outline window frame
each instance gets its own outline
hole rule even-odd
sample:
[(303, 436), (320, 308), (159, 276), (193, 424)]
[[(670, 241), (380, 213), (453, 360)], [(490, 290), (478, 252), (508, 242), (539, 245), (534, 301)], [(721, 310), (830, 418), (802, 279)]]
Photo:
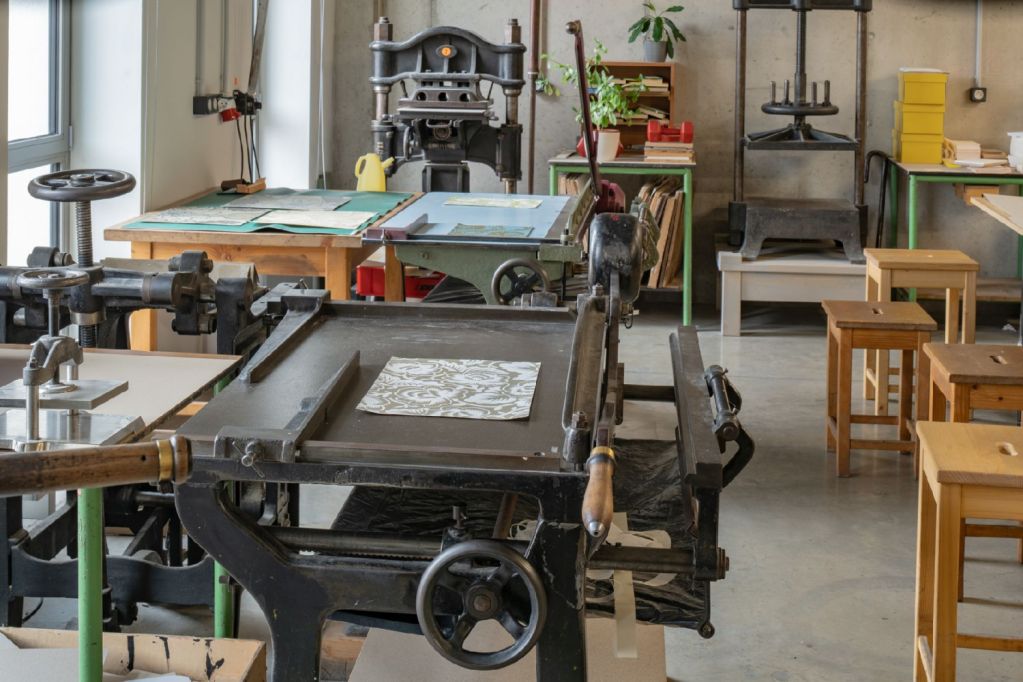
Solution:
[[(50, 83), (56, 87), (56, 96), (51, 96), (49, 118), (51, 133), (8, 142), (8, 174), (31, 168), (47, 165), (54, 169), (68, 168), (73, 137), (70, 121), (70, 13), (69, 0), (50, 0)], [(58, 202), (52, 202), (50, 216), (50, 245), (57, 247), (68, 244), (67, 213)]]

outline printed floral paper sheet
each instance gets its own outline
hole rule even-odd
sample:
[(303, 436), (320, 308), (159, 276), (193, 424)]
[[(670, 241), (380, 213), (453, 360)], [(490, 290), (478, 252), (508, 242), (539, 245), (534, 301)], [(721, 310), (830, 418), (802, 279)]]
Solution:
[(446, 417), (491, 420), (511, 420), (528, 418), (541, 363), (466, 359), (432, 359), (391, 357), (357, 408), (367, 412), (388, 415)]

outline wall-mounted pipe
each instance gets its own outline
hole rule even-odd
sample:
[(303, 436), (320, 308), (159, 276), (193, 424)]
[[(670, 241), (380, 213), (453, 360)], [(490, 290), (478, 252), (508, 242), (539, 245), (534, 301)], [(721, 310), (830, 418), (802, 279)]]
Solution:
[(205, 61), (205, 0), (196, 0), (196, 27), (195, 36), (196, 40), (195, 59), (195, 95), (200, 96), (204, 94), (203, 80)]

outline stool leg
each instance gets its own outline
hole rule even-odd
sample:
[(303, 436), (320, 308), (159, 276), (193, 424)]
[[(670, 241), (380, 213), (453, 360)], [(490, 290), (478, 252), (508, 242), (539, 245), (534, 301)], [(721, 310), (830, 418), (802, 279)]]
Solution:
[(966, 534), (966, 519), (961, 519), (960, 524), (959, 552), (958, 561), (959, 570), (958, 574), (957, 595), (957, 602), (962, 602), (964, 597), (964, 570)]
[(923, 473), (919, 476), (917, 557), (916, 574), (916, 596), (914, 642), (914, 682), (927, 682), (918, 642), (921, 637), (927, 637), (933, 645), (932, 635), (934, 612), (934, 561), (936, 514), (936, 504), (927, 475)]
[(951, 682), (955, 679), (956, 665), (957, 612), (957, 592), (958, 586), (961, 509), (961, 489), (959, 485), (938, 485), (935, 549), (934, 623), (932, 641), (934, 660), (932, 682)]
[(976, 288), (977, 272), (968, 272), (966, 278), (965, 288), (963, 292), (962, 311), (962, 332), (963, 342), (970, 344), (975, 343), (976, 313)]
[(836, 458), (837, 466), (837, 476), (847, 478), (850, 474), (851, 404), (852, 352), (852, 335), (850, 330), (840, 328), (838, 344), (837, 383), (837, 401), (836, 408), (837, 430)]
[(826, 452), (835, 451), (836, 443), (831, 424), (833, 419), (837, 420), (837, 388), (838, 364), (838, 342), (834, 331), (829, 324), (827, 338), (827, 407), (826, 432)]
[(950, 420), (953, 422), (965, 423), (970, 421), (970, 386), (963, 384), (953, 384), (950, 415)]
[(930, 383), (930, 404), (929, 408), (930, 416), (930, 421), (940, 422), (945, 421), (946, 415), (946, 399), (937, 382), (933, 381), (933, 374)]
[(954, 344), (959, 343), (959, 318), (960, 312), (959, 289), (949, 288), (946, 292), (945, 327), (944, 341), (948, 344)]
[[(890, 351), (886, 350), (876, 351), (877, 357), (875, 375), (875, 415), (889, 415), (889, 387)], [(891, 270), (882, 270), (878, 284), (878, 300), (884, 302), (891, 301)]]
[[(913, 357), (914, 353), (912, 350), (902, 350), (901, 355), (899, 396), (898, 417), (899, 439), (906, 441), (913, 440), (909, 425), (912, 418), (913, 373), (914, 365)], [(914, 452), (912, 447), (906, 451), (906, 453)]]
[[(872, 400), (875, 396), (875, 381), (870, 378), (872, 372), (876, 371), (878, 355), (878, 352), (867, 349), (864, 354), (864, 377), (863, 386), (864, 390), (863, 397), (867, 400)], [(878, 284), (872, 277), (869, 272), (866, 278), (866, 301), (878, 301)]]

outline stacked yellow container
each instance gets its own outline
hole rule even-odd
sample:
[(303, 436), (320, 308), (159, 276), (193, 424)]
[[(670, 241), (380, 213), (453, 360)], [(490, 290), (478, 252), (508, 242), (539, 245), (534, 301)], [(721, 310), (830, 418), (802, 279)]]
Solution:
[(942, 146), (944, 138), (944, 114), (946, 106), (946, 89), (948, 74), (932, 70), (912, 70), (904, 69), (899, 72), (899, 98), (894, 104), (893, 155), (900, 162), (914, 164), (940, 164), (942, 160)]

